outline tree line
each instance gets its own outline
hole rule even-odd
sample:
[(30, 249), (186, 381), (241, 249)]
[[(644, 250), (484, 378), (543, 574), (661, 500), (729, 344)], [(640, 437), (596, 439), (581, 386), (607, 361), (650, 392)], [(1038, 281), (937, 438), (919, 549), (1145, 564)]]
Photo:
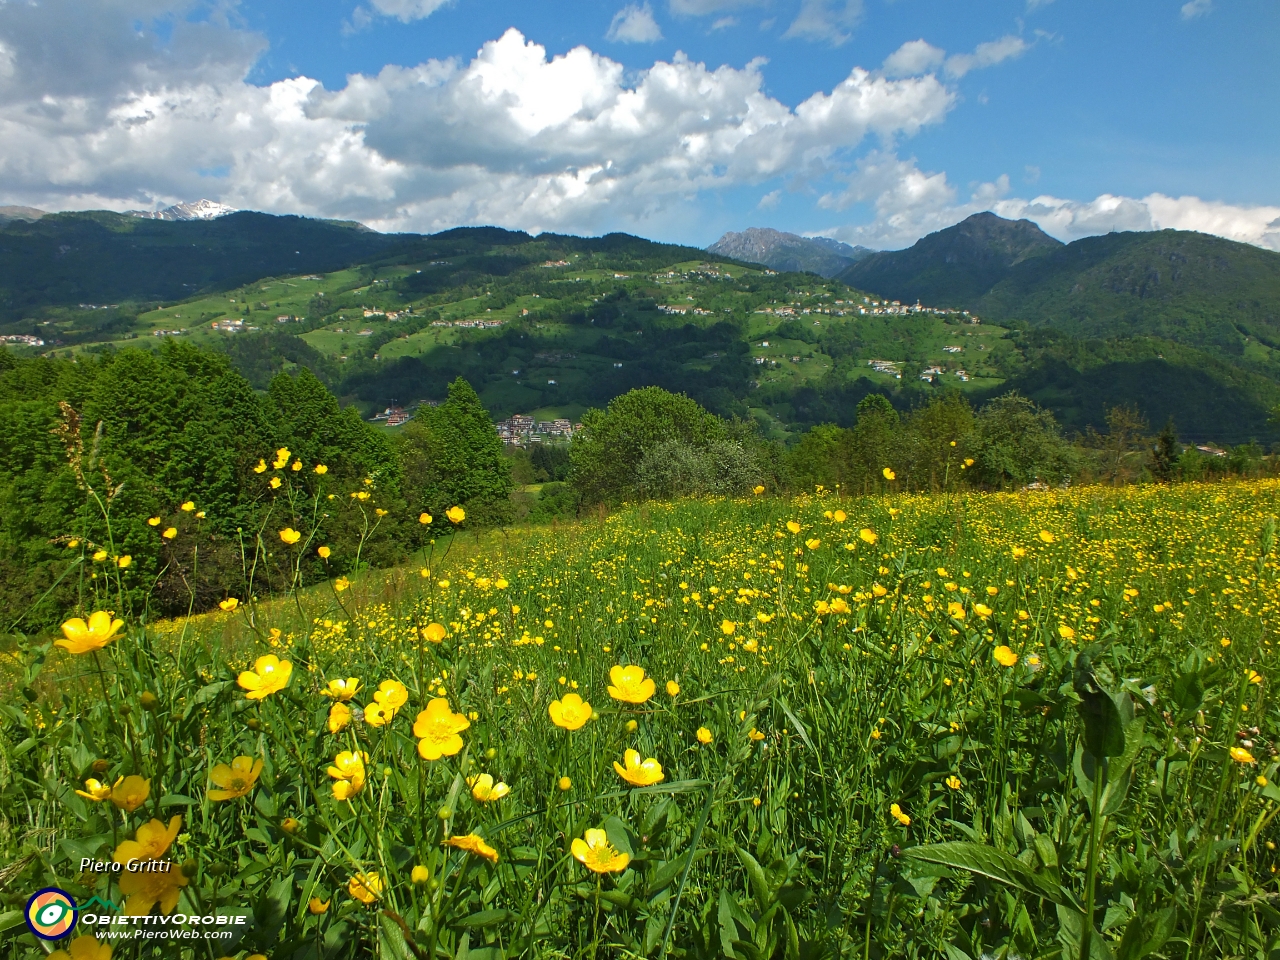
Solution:
[[(445, 512), (461, 507), (466, 528), (555, 520), (631, 500), (706, 495), (786, 494), (823, 488), (849, 494), (894, 491), (1006, 490), (1095, 482), (1169, 481), (1271, 472), (1273, 463), (1255, 443), (1208, 453), (1181, 445), (1171, 423), (1155, 434), (1132, 408), (1108, 411), (1106, 431), (1066, 437), (1050, 413), (1019, 394), (1001, 396), (976, 409), (959, 393), (935, 397), (905, 413), (876, 393), (859, 400), (851, 426), (817, 425), (786, 446), (764, 439), (755, 421), (717, 416), (686, 396), (652, 386), (632, 390), (585, 414), (571, 444), (504, 450), (485, 407), (466, 379), (454, 379), (440, 404), (426, 404), (394, 435), (370, 426), (305, 369), (276, 375), (258, 391), (220, 354), (169, 341), (159, 351), (127, 350), (82, 359), (19, 358), (0, 350), (0, 612), (10, 629), (47, 623), (110, 573), (158, 616), (212, 608), (230, 596), (404, 562), (459, 526)], [(283, 529), (308, 531), (304, 552), (279, 539)]]

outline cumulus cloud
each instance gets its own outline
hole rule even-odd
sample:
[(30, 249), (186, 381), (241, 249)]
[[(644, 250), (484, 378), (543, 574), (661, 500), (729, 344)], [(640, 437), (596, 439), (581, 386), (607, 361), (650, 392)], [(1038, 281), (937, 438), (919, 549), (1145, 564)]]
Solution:
[[(856, 68), (837, 86), (790, 107), (765, 94), (761, 61), (712, 69), (680, 55), (635, 74), (583, 46), (553, 58), (514, 29), (484, 46), (471, 61), (431, 60), (413, 67), (387, 66), (375, 75), (352, 75), (342, 89), (328, 91), (318, 81), (301, 76), (260, 87), (244, 82), (261, 42), (218, 27), (203, 58), (179, 58), (153, 38), (139, 45), (125, 19), (113, 35), (126, 49), (96, 67), (91, 56), (59, 78), (53, 64), (73, 60), (66, 49), (42, 52), (37, 38), (59, 37), (78, 12), (71, 0), (52, 0), (39, 8), (0, 3), (0, 42), (13, 52), (14, 74), (0, 81), (0, 177), (14, 200), (65, 210), (86, 196), (114, 209), (209, 196), (238, 207), (360, 219), (382, 229), (438, 229), (465, 223), (492, 223), (529, 229), (589, 230), (658, 222), (673, 210), (681, 217), (698, 192), (837, 168), (869, 136), (890, 144), (944, 118), (956, 97), (937, 77), (893, 79)], [(21, 38), (14, 25), (42, 8), (47, 19)], [(59, 9), (63, 23), (46, 22)]]
[(1040, 195), (1029, 199), (1009, 196), (1011, 188), (1007, 175), (975, 186), (963, 200), (943, 172), (920, 171), (915, 158), (903, 159), (888, 151), (872, 151), (862, 158), (851, 173), (843, 177), (845, 189), (821, 196), (819, 206), (840, 212), (855, 204), (868, 204), (874, 211), (874, 219), (868, 224), (830, 228), (825, 233), (848, 242), (889, 249), (907, 246), (923, 235), (951, 225), (976, 212), (990, 210), (1007, 219), (1030, 219), (1051, 235), (1065, 241), (1116, 231), (1139, 231), (1165, 229), (1195, 230), (1280, 251), (1280, 207), (1234, 205), (1187, 196), (1172, 198), (1156, 192), (1142, 198), (1103, 194), (1087, 202)]
[(1213, 0), (1190, 0), (1181, 6), (1181, 15), (1184, 20), (1192, 20), (1208, 14), (1213, 10)]
[(994, 40), (979, 44), (972, 53), (959, 53), (948, 56), (945, 51), (921, 39), (906, 42), (886, 58), (881, 71), (888, 77), (916, 76), (942, 69), (949, 78), (958, 79), (975, 70), (989, 67), (1022, 55), (1032, 46), (1016, 35), (1007, 35)]
[(1021, 38), (1015, 35), (1007, 35), (996, 40), (982, 43), (977, 46), (972, 54), (955, 54), (946, 59), (944, 67), (948, 75), (957, 78), (961, 77), (973, 70), (993, 66), (1007, 59), (1018, 57), (1028, 49), (1029, 45)]
[(863, 12), (862, 0), (802, 0), (799, 12), (784, 34), (784, 38), (796, 38), (829, 43), (835, 46), (841, 45), (851, 38), (851, 30), (861, 20)]
[(617, 12), (613, 18), (606, 36), (608, 40), (627, 43), (649, 43), (662, 39), (661, 29), (654, 18), (651, 5), (647, 1), (643, 5), (629, 4)]
[(946, 52), (921, 39), (906, 42), (886, 58), (883, 64), (883, 71), (887, 76), (894, 77), (914, 76), (934, 71), (946, 61)]
[(437, 10), (446, 5), (449, 0), (370, 0), (370, 6), (373, 10), (382, 15), (395, 18), (405, 23), (427, 18)]

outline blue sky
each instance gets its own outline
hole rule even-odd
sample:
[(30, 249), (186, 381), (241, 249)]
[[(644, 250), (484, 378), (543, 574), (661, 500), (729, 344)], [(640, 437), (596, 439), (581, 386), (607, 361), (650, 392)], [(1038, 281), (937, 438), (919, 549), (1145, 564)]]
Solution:
[(614, 229), (705, 246), (727, 230), (763, 225), (885, 247), (898, 247), (980, 209), (1032, 218), (1063, 240), (1112, 229), (1197, 228), (1280, 250), (1280, 6), (1272, 0), (1139, 0), (1122, 4), (1049, 0), (960, 4), (952, 0), (659, 0), (643, 3), (440, 0), (97, 0), (39, 0), (31, 4), (0, 3), (0, 201), (61, 209), (151, 207), (204, 195), (237, 207), (361, 219), (380, 229), (429, 231), (464, 223), (492, 222), (532, 230), (599, 233)]

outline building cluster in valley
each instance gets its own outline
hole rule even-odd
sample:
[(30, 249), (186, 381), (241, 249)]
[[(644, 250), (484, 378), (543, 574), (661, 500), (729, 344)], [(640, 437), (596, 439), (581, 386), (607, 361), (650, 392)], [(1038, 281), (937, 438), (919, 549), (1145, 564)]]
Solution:
[(505, 444), (516, 446), (522, 446), (533, 443), (555, 442), (568, 440), (583, 427), (580, 423), (573, 423), (568, 419), (562, 418), (546, 421), (536, 421), (532, 416), (518, 414), (495, 424), (496, 431)]
[(966, 310), (925, 306), (918, 301), (914, 305), (904, 304), (899, 301), (878, 300), (871, 297), (863, 297), (861, 303), (851, 300), (835, 299), (830, 307), (802, 307), (800, 301), (788, 304), (766, 306), (754, 312), (761, 314), (788, 317), (807, 315), (848, 316), (903, 316), (921, 314), (936, 316), (958, 316), (973, 324), (980, 323), (980, 319)]
[(0, 336), (0, 343), (9, 343), (35, 347), (40, 347), (45, 345), (45, 341), (38, 337), (31, 335), (26, 335), (15, 334)]
[(471, 319), (451, 320), (436, 320), (431, 322), (431, 327), (475, 328), (479, 329), (500, 327), (504, 325), (506, 321), (501, 319), (494, 319), (475, 318)]

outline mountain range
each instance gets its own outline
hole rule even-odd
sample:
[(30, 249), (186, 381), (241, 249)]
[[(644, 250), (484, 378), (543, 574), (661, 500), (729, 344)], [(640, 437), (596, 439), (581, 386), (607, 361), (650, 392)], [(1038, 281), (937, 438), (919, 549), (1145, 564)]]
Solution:
[(809, 238), (768, 228), (753, 228), (738, 233), (728, 232), (708, 248), (708, 252), (748, 263), (757, 263), (781, 272), (812, 272), (825, 277), (832, 277), (875, 252), (863, 246), (854, 246), (826, 237)]
[[(437, 385), (464, 374), (499, 415), (553, 407), (572, 417), (630, 387), (654, 383), (684, 390), (720, 413), (758, 416), (776, 435), (822, 421), (850, 423), (859, 398), (877, 390), (907, 408), (939, 389), (963, 389), (977, 400), (1015, 388), (1052, 410), (1069, 429), (1102, 428), (1108, 406), (1132, 404), (1156, 427), (1171, 416), (1185, 437), (1231, 443), (1280, 438), (1269, 416), (1280, 404), (1280, 254), (1190, 231), (1119, 233), (1062, 244), (1032, 224), (981, 213), (902, 250), (876, 253), (762, 229), (727, 235), (708, 252), (617, 234), (593, 239), (472, 227), (429, 236), (379, 234), (358, 224), (237, 212), (206, 219), (170, 220), (97, 212), (46, 214), (0, 207), (0, 334), (25, 351), (97, 352), (175, 334), (228, 353), (256, 385), (289, 364), (310, 366), (343, 396), (368, 408), (432, 397)], [(848, 261), (833, 280), (814, 276), (816, 254)], [(786, 250), (805, 257), (804, 272), (786, 272)], [(245, 333), (229, 337), (216, 327), (237, 321)], [(776, 265), (768, 273), (749, 267), (769, 257)], [(917, 300), (936, 311), (911, 312)]]

